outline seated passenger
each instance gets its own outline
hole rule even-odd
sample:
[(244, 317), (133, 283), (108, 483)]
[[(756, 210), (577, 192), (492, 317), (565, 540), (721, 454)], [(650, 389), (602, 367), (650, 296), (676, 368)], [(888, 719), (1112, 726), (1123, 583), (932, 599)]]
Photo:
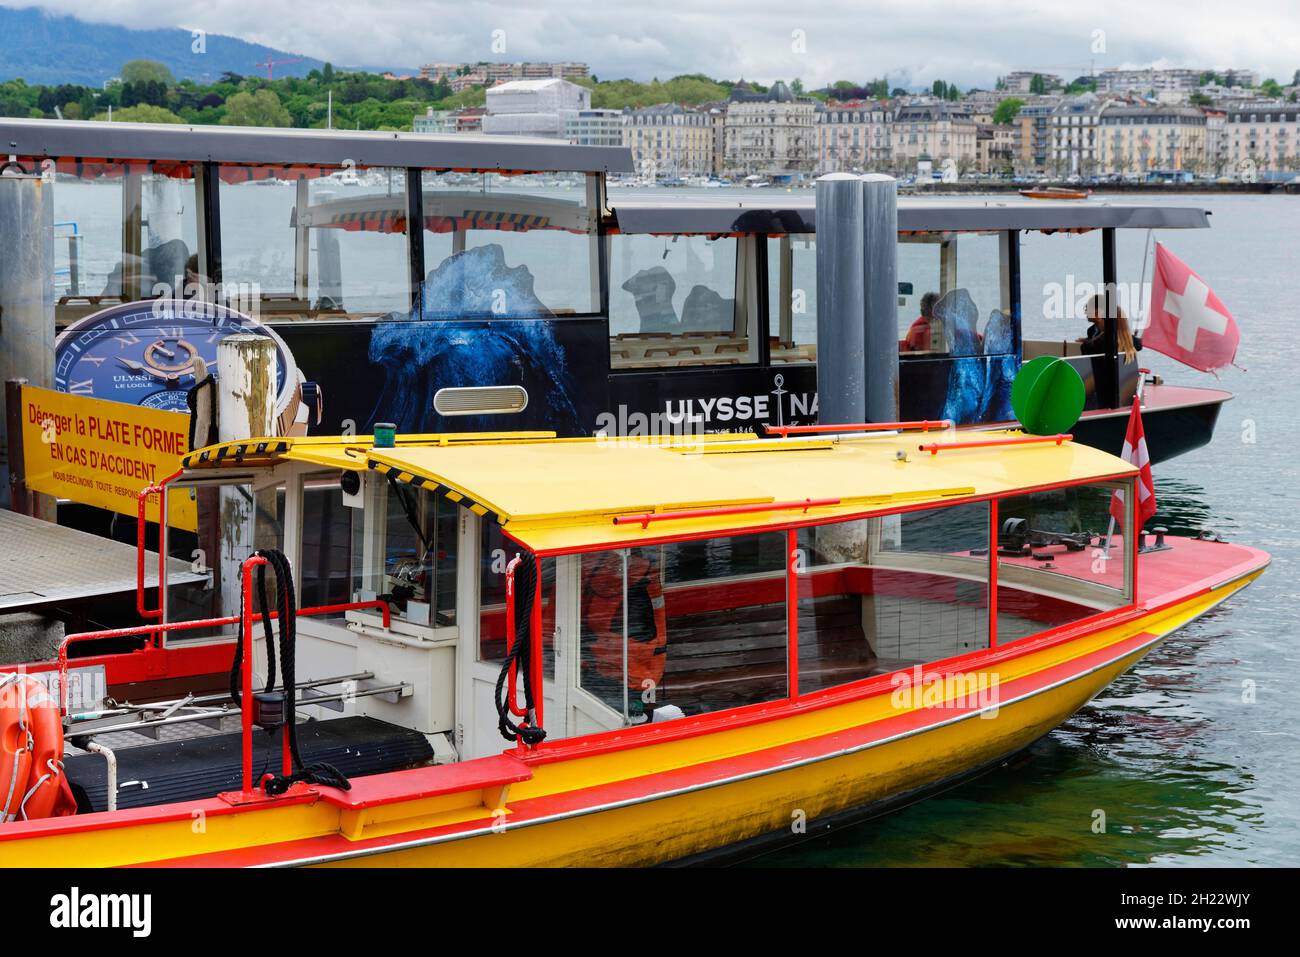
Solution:
[[(1081, 351), (1085, 354), (1106, 353), (1107, 328), (1105, 295), (1099, 292), (1089, 300), (1085, 308), (1085, 316), (1090, 322), (1087, 333), (1077, 341), (1081, 343)], [(1128, 320), (1122, 309), (1117, 304), (1114, 308), (1117, 327), (1117, 342), (1119, 355), (1129, 362), (1136, 361), (1136, 352), (1142, 348), (1141, 338), (1132, 334)]]
[(931, 351), (931, 328), (934, 321), (934, 308), (939, 296), (933, 292), (927, 292), (920, 299), (920, 314), (910, 327), (904, 341), (902, 351), (911, 352)]

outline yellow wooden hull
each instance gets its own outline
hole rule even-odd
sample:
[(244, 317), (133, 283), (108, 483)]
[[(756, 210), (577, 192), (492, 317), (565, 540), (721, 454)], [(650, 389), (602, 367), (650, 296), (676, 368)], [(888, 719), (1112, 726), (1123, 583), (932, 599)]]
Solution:
[(946, 716), (944, 706), (908, 709), (917, 726), (864, 739), (863, 733), (901, 716), (889, 694), (860, 698), (742, 727), (533, 766), (531, 777), (503, 789), (481, 788), (352, 811), (324, 800), (217, 812), (214, 801), (139, 812), (139, 823), (50, 833), (0, 842), (0, 864), (12, 866), (102, 866), (156, 863), (200, 865), (445, 866), (626, 866), (669, 862), (782, 832), (794, 838), (817, 821), (858, 808), (869, 808), (952, 781), (1020, 750), (1056, 727), (1160, 641), (1258, 577), (1261, 568), (1213, 592), (1008, 660), (981, 672), (992, 686), (1009, 689), (1037, 681), (1031, 691), (1007, 693), (991, 709), (955, 710)]

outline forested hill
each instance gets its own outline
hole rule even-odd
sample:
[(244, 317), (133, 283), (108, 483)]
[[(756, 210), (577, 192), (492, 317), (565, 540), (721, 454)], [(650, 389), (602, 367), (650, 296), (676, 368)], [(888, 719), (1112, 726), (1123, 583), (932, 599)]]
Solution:
[[(122, 64), (137, 58), (163, 62), (177, 79), (191, 79), (202, 84), (214, 82), (227, 72), (242, 75), (266, 74), (257, 64), (264, 63), (268, 56), (278, 60), (298, 55), (230, 37), (210, 34), (203, 38), (204, 52), (194, 52), (195, 40), (189, 30), (170, 27), (140, 31), (119, 26), (86, 22), (69, 16), (52, 15), (35, 8), (15, 9), (0, 5), (0, 81), (19, 77), (31, 84), (76, 84), (97, 87), (116, 75)], [(303, 57), (297, 62), (274, 65), (275, 76), (302, 76), (324, 65), (319, 60)]]

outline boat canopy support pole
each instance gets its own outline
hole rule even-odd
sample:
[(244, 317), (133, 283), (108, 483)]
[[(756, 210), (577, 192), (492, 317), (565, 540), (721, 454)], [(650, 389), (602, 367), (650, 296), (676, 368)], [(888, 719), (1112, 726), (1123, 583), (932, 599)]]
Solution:
[(835, 172), (817, 180), (817, 303), (819, 419), (824, 422), (892, 421), (898, 419), (897, 272), (897, 181), (880, 173), (861, 177)]
[(1106, 391), (1099, 398), (1099, 405), (1104, 408), (1118, 408), (1120, 404), (1120, 379), (1118, 361), (1118, 324), (1116, 320), (1119, 304), (1117, 291), (1116, 237), (1114, 228), (1103, 228), (1102, 233), (1103, 284), (1105, 299), (1105, 326), (1106, 374), (1102, 382), (1097, 385)]

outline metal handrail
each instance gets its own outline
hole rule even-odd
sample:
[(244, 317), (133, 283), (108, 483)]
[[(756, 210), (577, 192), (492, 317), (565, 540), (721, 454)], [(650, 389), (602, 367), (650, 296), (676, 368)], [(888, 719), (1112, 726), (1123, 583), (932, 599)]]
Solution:
[(1058, 446), (1067, 441), (1072, 441), (1072, 434), (1059, 434), (1051, 436), (1024, 436), (982, 441), (951, 443), (939, 443), (923, 444), (918, 446), (919, 451), (928, 452), (932, 455), (936, 455), (939, 451), (950, 450), (1052, 443)]
[[(166, 522), (167, 503), (166, 486), (183, 473), (179, 470), (157, 484), (145, 487), (137, 494), (137, 582), (136, 597), (137, 613), (143, 618), (161, 619), (163, 612), (163, 595), (166, 555), (163, 546), (165, 535), (164, 529)], [(147, 521), (145, 516), (148, 500), (154, 493), (159, 495), (158, 586), (158, 607), (152, 609), (145, 607), (145, 546)]]
[(927, 432), (934, 428), (939, 430), (952, 428), (954, 423), (946, 418), (939, 420), (919, 420), (873, 423), (827, 424), (776, 426), (765, 424), (764, 428), (767, 433), (780, 436), (853, 432), (896, 431), (918, 431)]
[[(66, 636), (60, 643), (58, 654), (60, 681), (60, 707), (63, 714), (67, 715), (67, 673), (69, 664), (68, 647), (77, 642), (109, 638), (147, 636), (154, 638), (164, 632), (193, 630), (227, 626), (241, 622), (241, 615), (178, 622), (162, 622), (146, 625), (79, 633)], [(297, 609), (297, 617), (310, 617), (375, 607), (381, 611), (383, 627), (388, 630), (391, 626), (391, 610), (386, 602), (377, 599)], [(248, 617), (249, 623), (262, 620), (262, 614), (252, 612), (250, 607)], [(272, 610), (270, 616), (273, 621), (279, 617), (278, 611)], [(122, 652), (119, 654), (130, 654), (135, 652)]]
[(838, 498), (810, 498), (799, 501), (760, 503), (751, 504), (624, 515), (613, 517), (613, 525), (640, 524), (643, 529), (653, 522), (757, 513), (775, 511), (800, 509), (806, 513), (809, 508), (839, 505), (842, 501)]

